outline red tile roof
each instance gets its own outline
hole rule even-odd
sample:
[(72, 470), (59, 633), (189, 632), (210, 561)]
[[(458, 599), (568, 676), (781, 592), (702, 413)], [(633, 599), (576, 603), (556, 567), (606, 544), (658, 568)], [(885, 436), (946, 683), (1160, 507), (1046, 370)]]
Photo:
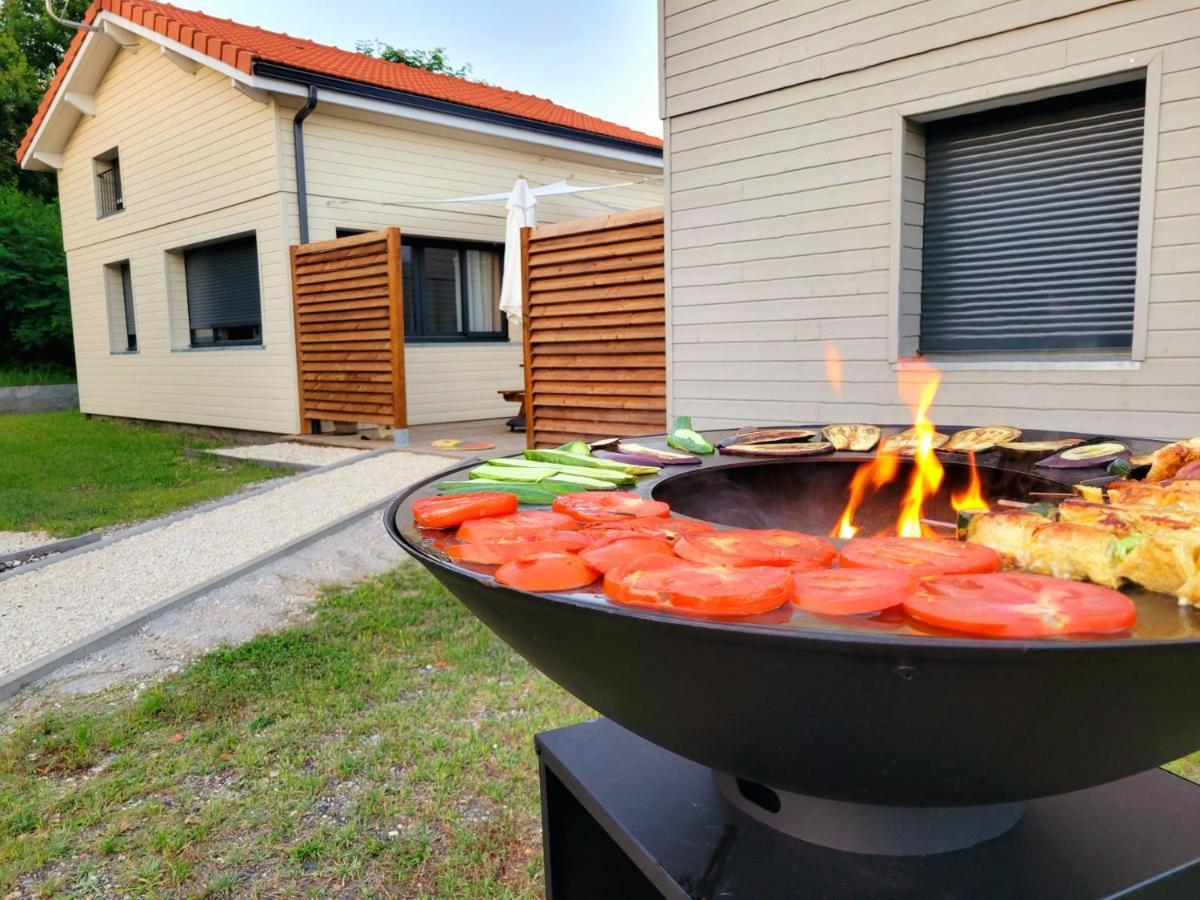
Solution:
[[(661, 139), (556, 104), (546, 99), (387, 61), (242, 24), (150, 0), (95, 0), (83, 20), (89, 24), (100, 11), (107, 11), (163, 35), (244, 72), (251, 73), (254, 62), (269, 62), (330, 76), (550, 124), (661, 149)], [(85, 31), (76, 33), (19, 147), (16, 157), (23, 160), (30, 144), (83, 41)]]

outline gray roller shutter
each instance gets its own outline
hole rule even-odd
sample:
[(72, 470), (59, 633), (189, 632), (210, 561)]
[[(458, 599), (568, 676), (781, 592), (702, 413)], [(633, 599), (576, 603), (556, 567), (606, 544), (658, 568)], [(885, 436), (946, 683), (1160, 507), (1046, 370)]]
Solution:
[(227, 241), (188, 249), (184, 251), (189, 326), (192, 330), (228, 328), (261, 324), (261, 311), (256, 242), (254, 235)]
[(926, 128), (926, 170), (920, 350), (930, 352), (1126, 348), (1131, 347), (1144, 113), (1144, 81), (931, 123)]

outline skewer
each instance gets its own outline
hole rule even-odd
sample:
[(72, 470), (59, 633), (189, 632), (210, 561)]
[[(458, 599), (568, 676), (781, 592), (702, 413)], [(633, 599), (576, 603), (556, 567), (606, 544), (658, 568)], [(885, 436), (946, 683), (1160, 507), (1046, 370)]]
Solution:
[(1016, 509), (1022, 509), (1032, 504), (1025, 502), (1006, 499), (1000, 499), (996, 501), (997, 506)]
[(1028, 496), (1037, 497), (1063, 499), (1075, 498), (1076, 494), (1069, 492), (1030, 492)]
[(923, 518), (920, 520), (921, 524), (931, 527), (947, 529), (957, 531), (957, 525), (955, 524), (938, 520)]

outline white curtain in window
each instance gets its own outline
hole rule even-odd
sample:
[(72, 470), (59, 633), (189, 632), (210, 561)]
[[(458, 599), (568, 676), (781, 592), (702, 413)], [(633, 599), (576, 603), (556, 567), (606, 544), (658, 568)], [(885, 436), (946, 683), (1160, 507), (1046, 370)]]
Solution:
[(468, 330), (479, 333), (497, 332), (501, 330), (499, 303), (501, 276), (500, 255), (492, 251), (478, 250), (466, 250), (465, 262), (468, 303)]

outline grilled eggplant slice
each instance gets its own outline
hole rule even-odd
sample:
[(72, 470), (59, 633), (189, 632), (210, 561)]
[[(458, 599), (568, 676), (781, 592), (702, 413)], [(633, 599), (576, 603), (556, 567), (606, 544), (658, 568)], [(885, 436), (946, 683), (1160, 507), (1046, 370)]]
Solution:
[[(880, 452), (904, 455), (914, 455), (917, 451), (920, 439), (916, 429), (909, 429), (902, 432), (884, 438), (880, 448)], [(939, 449), (949, 440), (949, 436), (934, 431), (931, 445), (934, 450)]]
[(720, 450), (723, 454), (745, 456), (774, 457), (780, 458), (787, 457), (798, 457), (823, 454), (833, 452), (833, 446), (830, 442), (821, 441), (819, 442), (769, 443), (765, 444), (744, 444), (740, 443), (721, 446)]
[(817, 436), (817, 432), (808, 429), (798, 428), (773, 428), (769, 429), (744, 429), (740, 430), (732, 436), (720, 442), (721, 447), (733, 445), (788, 444), (798, 443), (808, 441)]
[(942, 451), (963, 453), (972, 452), (979, 453), (993, 448), (1000, 444), (1018, 441), (1023, 433), (1019, 429), (1009, 426), (982, 426), (961, 430), (953, 434), (947, 442), (940, 448)]
[(1042, 458), (1083, 443), (1083, 438), (1069, 438), (1067, 439), (1042, 441), (1024, 442), (1015, 441), (1009, 442), (1003, 442), (998, 445), (1002, 452), (1009, 454), (1035, 456)]
[(873, 449), (880, 439), (881, 431), (877, 426), (860, 424), (832, 424), (821, 429), (822, 436), (833, 445), (836, 450), (845, 450), (863, 452)]

